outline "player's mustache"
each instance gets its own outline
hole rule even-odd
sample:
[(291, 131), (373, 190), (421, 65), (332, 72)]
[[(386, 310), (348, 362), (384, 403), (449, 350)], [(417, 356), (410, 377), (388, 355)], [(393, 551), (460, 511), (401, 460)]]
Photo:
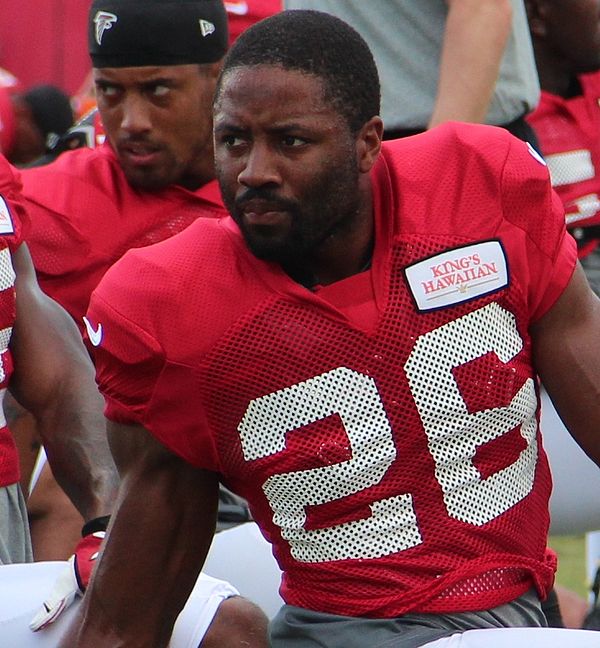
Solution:
[(244, 192), (236, 197), (235, 202), (236, 209), (242, 210), (245, 204), (253, 200), (259, 200), (268, 203), (272, 209), (279, 211), (293, 211), (297, 209), (297, 202), (283, 198), (273, 191), (267, 188), (246, 188)]
[(146, 146), (146, 147), (158, 150), (160, 147), (158, 143), (153, 141), (149, 139), (144, 135), (128, 135), (118, 139), (116, 144), (117, 148), (125, 146), (138, 145)]

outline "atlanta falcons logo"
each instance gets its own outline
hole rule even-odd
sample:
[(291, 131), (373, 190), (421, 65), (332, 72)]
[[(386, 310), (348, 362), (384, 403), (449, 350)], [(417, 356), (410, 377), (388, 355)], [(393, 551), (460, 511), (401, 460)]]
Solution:
[(112, 28), (113, 24), (119, 20), (115, 14), (104, 11), (98, 11), (93, 20), (95, 27), (95, 39), (98, 45), (101, 45), (102, 38), (105, 31)]

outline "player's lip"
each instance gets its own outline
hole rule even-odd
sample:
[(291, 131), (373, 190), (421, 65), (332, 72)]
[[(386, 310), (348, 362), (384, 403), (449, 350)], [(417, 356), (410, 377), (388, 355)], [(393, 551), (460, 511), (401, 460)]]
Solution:
[(287, 210), (282, 208), (279, 204), (262, 200), (251, 200), (240, 205), (240, 209), (247, 224), (252, 225), (268, 225), (278, 223), (287, 212)]
[(148, 164), (154, 162), (161, 151), (157, 147), (146, 143), (141, 143), (131, 142), (119, 145), (118, 150), (120, 156), (135, 164)]

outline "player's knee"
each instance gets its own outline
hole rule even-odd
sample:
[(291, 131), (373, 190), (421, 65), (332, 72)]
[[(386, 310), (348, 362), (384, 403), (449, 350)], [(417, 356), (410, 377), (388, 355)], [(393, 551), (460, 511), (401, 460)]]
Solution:
[(268, 618), (259, 606), (240, 596), (235, 596), (225, 600), (220, 604), (216, 614), (201, 644), (201, 648), (264, 648), (268, 648), (267, 632)]

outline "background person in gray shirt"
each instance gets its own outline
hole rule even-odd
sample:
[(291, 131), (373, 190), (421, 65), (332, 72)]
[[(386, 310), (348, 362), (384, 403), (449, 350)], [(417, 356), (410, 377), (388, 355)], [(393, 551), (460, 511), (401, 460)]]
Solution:
[(315, 9), (336, 15), (354, 27), (368, 42), (380, 71), (382, 92), (382, 115), (388, 139), (414, 134), (448, 120), (485, 123), (504, 126), (514, 134), (535, 144), (533, 132), (522, 118), (537, 105), (540, 91), (524, 5), (521, 0), (385, 0), (366, 3), (359, 0), (285, 0), (285, 9)]

